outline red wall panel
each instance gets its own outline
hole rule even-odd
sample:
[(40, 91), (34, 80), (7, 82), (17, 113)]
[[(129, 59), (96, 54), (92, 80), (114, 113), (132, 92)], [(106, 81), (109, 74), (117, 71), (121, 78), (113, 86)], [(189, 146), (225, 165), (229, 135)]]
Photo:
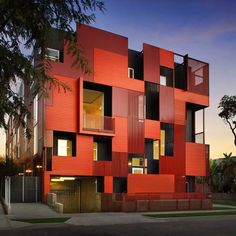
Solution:
[(175, 107), (174, 111), (175, 111), (174, 119), (174, 123), (177, 124), (181, 125), (185, 125), (186, 121), (186, 103), (183, 101), (175, 99), (174, 103)]
[(112, 172), (113, 176), (119, 177), (123, 177), (127, 176), (128, 172), (128, 155), (127, 153), (117, 152), (113, 152), (112, 155)]
[(112, 193), (113, 191), (113, 177), (111, 176), (104, 176), (104, 192), (107, 193)]
[(175, 188), (175, 180), (174, 175), (141, 175), (129, 174), (127, 180), (127, 186), (128, 190), (127, 193), (170, 193), (174, 192)]
[(129, 90), (116, 87), (113, 87), (112, 90), (112, 115), (115, 116), (122, 116), (127, 117), (128, 115), (128, 91)]
[(173, 172), (177, 175), (185, 175), (185, 156), (186, 158), (185, 147), (186, 129), (184, 125), (176, 125), (175, 123), (174, 128), (174, 150), (175, 168), (175, 172)]
[(170, 87), (160, 85), (160, 120), (161, 122), (170, 123), (174, 123), (174, 89)]
[(160, 63), (159, 52), (159, 48), (147, 44), (143, 44), (144, 58), (144, 80), (147, 81), (155, 83), (159, 83), (160, 81)]
[(77, 132), (78, 109), (77, 108), (77, 96), (78, 96), (76, 83), (78, 81), (72, 78), (57, 76), (55, 76), (55, 79), (65, 83), (70, 86), (71, 90), (65, 93), (63, 89), (57, 90), (59, 89), (54, 88), (53, 91), (53, 105), (51, 106), (46, 106), (45, 112), (46, 124), (46, 129), (57, 130), (64, 131)]
[(115, 127), (116, 127), (115, 131), (115, 135), (112, 140), (112, 151), (115, 152), (128, 152), (128, 119), (125, 117), (115, 117)]
[(145, 119), (145, 138), (154, 139), (160, 139), (160, 121), (151, 120)]
[(160, 48), (160, 65), (166, 67), (174, 69), (174, 53), (170, 51), (163, 49)]
[(175, 99), (191, 103), (193, 103), (205, 106), (209, 106), (209, 96), (202, 95), (186, 91), (181, 90), (179, 89), (175, 89)]
[(128, 122), (128, 152), (131, 153), (140, 154), (144, 154), (144, 120), (140, 119), (139, 118), (139, 109), (144, 109), (139, 106), (139, 96), (143, 96), (143, 94), (141, 93), (129, 90), (129, 102), (128, 106), (129, 111)]
[(93, 137), (91, 136), (87, 136), (77, 135), (77, 142), (76, 140), (77, 146), (76, 150), (77, 156), (75, 157), (67, 157), (53, 156), (52, 161), (52, 170), (51, 174), (54, 175), (92, 175), (93, 159)]
[(117, 54), (119, 53), (112, 52), (97, 48), (95, 48), (94, 51), (94, 81), (97, 83), (118, 87), (135, 90), (143, 92), (144, 90), (144, 82), (139, 80), (128, 78), (128, 59), (127, 55)]
[(202, 144), (193, 143), (187, 142), (186, 145), (186, 175), (193, 176), (206, 176), (206, 145)]

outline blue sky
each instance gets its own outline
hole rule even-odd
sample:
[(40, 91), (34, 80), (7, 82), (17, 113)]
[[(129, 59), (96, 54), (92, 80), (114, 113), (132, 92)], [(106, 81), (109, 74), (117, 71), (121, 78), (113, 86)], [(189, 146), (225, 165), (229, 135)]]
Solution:
[[(151, 0), (105, 0), (107, 10), (104, 14), (98, 13), (96, 21), (93, 26), (125, 36), (129, 38), (129, 47), (132, 49), (141, 50), (143, 42), (171, 50), (184, 55), (188, 53), (190, 57), (209, 62), (210, 66), (210, 107), (206, 111), (206, 140), (211, 146), (211, 158), (221, 157), (223, 152), (232, 152), (236, 156), (236, 149), (233, 144), (233, 137), (230, 130), (217, 115), (218, 113), (217, 107), (220, 99), (224, 94), (232, 95), (236, 95), (236, 0), (206, 0), (192, 1), (183, 0), (173, 1)], [(4, 143), (3, 137), (0, 142)]]

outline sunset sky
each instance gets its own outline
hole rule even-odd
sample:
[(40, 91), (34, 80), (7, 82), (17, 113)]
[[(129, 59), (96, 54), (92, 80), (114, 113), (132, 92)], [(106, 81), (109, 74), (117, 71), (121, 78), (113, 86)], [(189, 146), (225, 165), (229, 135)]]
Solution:
[[(147, 43), (176, 52), (183, 55), (187, 54), (193, 58), (208, 62), (210, 65), (210, 108), (206, 109), (206, 142), (210, 145), (211, 151), (210, 158), (216, 158), (222, 157), (222, 153), (227, 153), (232, 152), (236, 157), (236, 148), (233, 143), (233, 136), (230, 130), (217, 115), (219, 111), (217, 108), (220, 98), (224, 95), (236, 95), (236, 9), (236, 0), (230, 0), (221, 1), (217, 0), (201, 0), (197, 1), (183, 0), (173, 1), (163, 0), (105, 0), (107, 10), (104, 14), (98, 13), (96, 22), (91, 25), (99, 28), (125, 36), (129, 38), (129, 48), (141, 51), (143, 42)], [(5, 143), (4, 134), (1, 130), (0, 137), (0, 154), (3, 153)]]

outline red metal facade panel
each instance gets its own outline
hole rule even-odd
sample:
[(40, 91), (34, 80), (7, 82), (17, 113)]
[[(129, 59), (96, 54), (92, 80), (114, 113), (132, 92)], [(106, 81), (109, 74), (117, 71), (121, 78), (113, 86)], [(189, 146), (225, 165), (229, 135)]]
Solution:
[(143, 109), (143, 107), (139, 106), (139, 96), (143, 96), (143, 94), (141, 93), (129, 90), (129, 101), (128, 107), (129, 111), (128, 122), (128, 152), (131, 153), (140, 154), (144, 154), (144, 120), (140, 119), (139, 115), (140, 109)]
[(95, 47), (94, 52), (94, 82), (122, 88), (130, 89), (143, 92), (144, 90), (144, 82), (139, 80), (128, 78), (128, 58), (127, 56), (108, 51), (103, 50)]
[(96, 176), (111, 176), (112, 174), (112, 162), (110, 161), (93, 161), (93, 175)]
[(67, 84), (71, 87), (71, 91), (68, 91), (65, 93), (62, 88), (59, 92), (58, 89), (54, 88), (53, 93), (53, 105), (51, 106), (45, 106), (45, 110), (46, 112), (45, 116), (46, 120), (46, 129), (57, 130), (64, 131), (77, 132), (77, 122), (78, 118), (77, 101), (77, 95), (78, 97), (76, 82), (77, 82), (75, 79), (56, 76), (55, 75), (55, 79), (59, 79), (58, 80)]
[(193, 143), (187, 142), (186, 145), (186, 175), (191, 176), (206, 176), (206, 145), (202, 144)]
[(186, 157), (185, 150), (185, 143), (186, 133), (186, 129), (184, 125), (176, 125), (175, 123), (174, 128), (174, 151), (175, 167), (175, 171), (174, 173), (178, 175), (185, 175), (185, 155)]
[(126, 89), (114, 87), (112, 89), (112, 115), (115, 116), (122, 116), (127, 117), (128, 115), (128, 90)]
[(174, 112), (175, 110), (175, 115), (174, 119), (175, 117), (174, 123), (180, 125), (185, 125), (186, 121), (186, 103), (183, 101), (175, 99), (174, 102), (175, 107)]
[(151, 120), (145, 119), (145, 125), (144, 123), (145, 127), (145, 138), (154, 139), (160, 139), (160, 121)]
[(183, 193), (186, 192), (186, 180), (185, 176), (181, 175), (183, 176), (175, 176), (175, 192), (179, 193)]
[(188, 90), (192, 92), (204, 95), (209, 95), (209, 65), (206, 63), (202, 62), (189, 58), (188, 59)]
[(113, 177), (111, 176), (104, 176), (104, 193), (112, 193), (113, 191)]
[(159, 48), (147, 44), (143, 44), (144, 58), (144, 80), (147, 81), (155, 83), (160, 83), (160, 65), (159, 52)]
[(117, 152), (113, 152), (112, 155), (112, 172), (113, 176), (118, 177), (123, 177), (127, 176), (128, 172), (128, 155), (127, 153)]
[(179, 89), (175, 89), (175, 99), (191, 103), (193, 103), (205, 106), (209, 106), (209, 96), (202, 95), (186, 91), (181, 90)]
[(174, 53), (170, 51), (163, 49), (160, 48), (159, 51), (160, 49), (160, 65), (166, 67), (174, 69)]
[(87, 136), (77, 135), (77, 140), (76, 142), (77, 146), (76, 150), (77, 156), (75, 157), (69, 157), (53, 156), (52, 161), (52, 170), (51, 174), (54, 175), (92, 175), (93, 171), (93, 137), (91, 136)]
[(89, 26), (83, 25), (77, 26), (77, 28), (78, 43), (83, 46), (81, 46), (91, 68), (95, 73), (91, 75), (85, 75), (84, 78), (86, 80), (93, 80), (93, 76), (95, 76), (96, 72), (94, 68), (94, 62), (97, 62), (94, 58), (94, 48), (98, 48), (102, 49), (106, 51), (114, 52), (116, 54), (122, 55), (127, 58), (128, 52), (128, 39), (125, 37), (115, 34), (98, 29)]
[(170, 123), (174, 123), (174, 89), (170, 87), (164, 86), (160, 86), (160, 120), (161, 122)]
[(127, 179), (127, 183), (128, 187), (127, 193), (173, 193), (175, 189), (175, 182), (174, 175), (141, 175), (129, 174)]
[(115, 152), (128, 152), (128, 119), (125, 117), (115, 117), (115, 125), (116, 129), (115, 131), (115, 135), (112, 140), (112, 151)]
[(175, 158), (174, 156), (170, 157), (171, 156), (161, 156), (159, 162), (160, 162), (159, 167), (159, 173), (162, 174), (175, 174), (176, 169), (175, 164), (176, 163)]

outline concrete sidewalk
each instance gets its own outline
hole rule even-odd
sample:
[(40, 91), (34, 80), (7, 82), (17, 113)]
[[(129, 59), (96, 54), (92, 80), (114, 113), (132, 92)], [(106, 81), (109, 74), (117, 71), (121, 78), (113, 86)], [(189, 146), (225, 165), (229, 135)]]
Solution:
[(12, 203), (11, 206), (11, 214), (5, 216), (1, 205), (0, 210), (0, 229), (9, 229), (21, 227), (25, 227), (35, 225), (44, 227), (46, 224), (33, 224), (16, 221), (12, 219), (26, 219), (47, 218), (51, 218), (70, 217), (70, 219), (64, 223), (74, 225), (88, 226), (103, 225), (127, 224), (159, 222), (166, 222), (171, 220), (171, 218), (152, 218), (143, 216), (143, 214), (154, 214), (156, 213), (165, 215), (166, 214), (174, 214), (198, 212), (213, 212), (232, 211), (236, 211), (236, 206), (217, 205), (213, 205), (219, 207), (227, 208), (229, 209), (210, 210), (188, 211), (159, 212), (146, 212), (126, 213), (122, 212), (116, 213), (115, 212), (111, 213), (104, 212), (98, 213), (81, 213), (65, 214), (57, 213), (50, 208), (46, 205), (41, 203)]
[(0, 229), (8, 229), (10, 226), (10, 222), (8, 218), (5, 214), (1, 203), (0, 204)]

